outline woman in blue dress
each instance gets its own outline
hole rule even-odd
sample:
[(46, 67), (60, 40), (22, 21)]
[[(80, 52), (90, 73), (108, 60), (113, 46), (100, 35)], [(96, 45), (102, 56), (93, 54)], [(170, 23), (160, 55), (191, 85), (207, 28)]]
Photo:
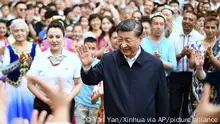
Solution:
[(22, 78), (26, 73), (28, 71), (32, 61), (37, 53), (40, 52), (40, 48), (37, 45), (27, 41), (27, 38), (29, 30), (27, 25), (24, 20), (20, 19), (15, 19), (10, 26), (10, 30), (16, 42), (13, 44), (8, 46), (5, 50), (3, 62), (3, 68), (1, 68), (1, 72), (5, 77), (6, 75), (6, 88), (8, 92), (8, 124), (13, 123), (13, 119), (18, 118), (25, 118), (29, 120), (30, 120), (33, 109), (33, 105), (34, 97), (28, 89), (27, 86), (27, 82)]

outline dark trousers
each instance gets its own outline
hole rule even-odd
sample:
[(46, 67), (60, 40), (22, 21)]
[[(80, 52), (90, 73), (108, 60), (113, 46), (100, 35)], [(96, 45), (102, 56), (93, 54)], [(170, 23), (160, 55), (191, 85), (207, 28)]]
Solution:
[[(49, 106), (50, 105), (48, 105), (36, 97), (35, 96), (34, 105), (34, 109), (37, 109), (39, 112), (40, 114), (43, 110), (47, 111), (47, 115), (48, 113), (47, 117), (50, 113), (51, 115), (52, 111)], [(74, 114), (75, 100), (73, 99), (71, 104), (70, 111), (70, 122), (72, 122)]]
[(170, 114), (173, 119), (174, 117), (178, 118), (180, 113), (181, 107), (182, 105), (181, 117), (183, 118), (187, 118), (189, 117), (188, 108), (188, 98), (192, 81), (192, 72), (172, 72), (170, 76), (170, 110)]

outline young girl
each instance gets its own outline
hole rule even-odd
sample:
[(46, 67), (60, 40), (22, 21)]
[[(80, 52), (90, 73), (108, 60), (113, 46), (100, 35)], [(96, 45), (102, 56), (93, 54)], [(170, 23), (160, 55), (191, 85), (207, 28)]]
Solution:
[(101, 99), (101, 105), (98, 111), (97, 116), (96, 124), (103, 124), (105, 123), (105, 119), (104, 106), (104, 93), (103, 86), (103, 82), (100, 82), (99, 84), (94, 87), (94, 90), (92, 94), (92, 104), (95, 104), (97, 102), (100, 97)]

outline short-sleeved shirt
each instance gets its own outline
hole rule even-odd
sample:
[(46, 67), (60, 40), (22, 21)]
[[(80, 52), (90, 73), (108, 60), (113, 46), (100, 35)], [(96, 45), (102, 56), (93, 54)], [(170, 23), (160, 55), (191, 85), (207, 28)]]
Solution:
[(52, 65), (49, 59), (49, 57), (53, 56), (50, 49), (49, 49), (35, 57), (35, 60), (34, 60), (28, 73), (28, 74), (32, 74), (37, 75), (47, 80), (52, 84), (50, 85), (57, 87), (59, 86), (58, 77), (60, 77), (63, 79), (64, 83), (64, 88), (65, 92), (70, 93), (72, 89), (75, 85), (74, 84), (74, 78), (78, 78), (82, 76), (80, 76), (81, 62), (79, 58), (76, 54), (63, 49), (62, 54), (64, 57), (64, 58), (59, 65), (55, 66)]

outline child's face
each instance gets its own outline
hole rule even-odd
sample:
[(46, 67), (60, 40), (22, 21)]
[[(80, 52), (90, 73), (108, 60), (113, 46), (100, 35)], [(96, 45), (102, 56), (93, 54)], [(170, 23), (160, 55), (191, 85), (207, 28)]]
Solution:
[(72, 38), (73, 36), (73, 27), (72, 26), (68, 26), (66, 29), (66, 35), (68, 38)]
[(4, 37), (5, 36), (7, 32), (7, 28), (6, 24), (2, 23), (0, 23), (0, 37)]
[(84, 44), (87, 45), (89, 48), (90, 52), (94, 55), (94, 54), (97, 50), (97, 46), (96, 42), (90, 43), (92, 42), (88, 42)]

